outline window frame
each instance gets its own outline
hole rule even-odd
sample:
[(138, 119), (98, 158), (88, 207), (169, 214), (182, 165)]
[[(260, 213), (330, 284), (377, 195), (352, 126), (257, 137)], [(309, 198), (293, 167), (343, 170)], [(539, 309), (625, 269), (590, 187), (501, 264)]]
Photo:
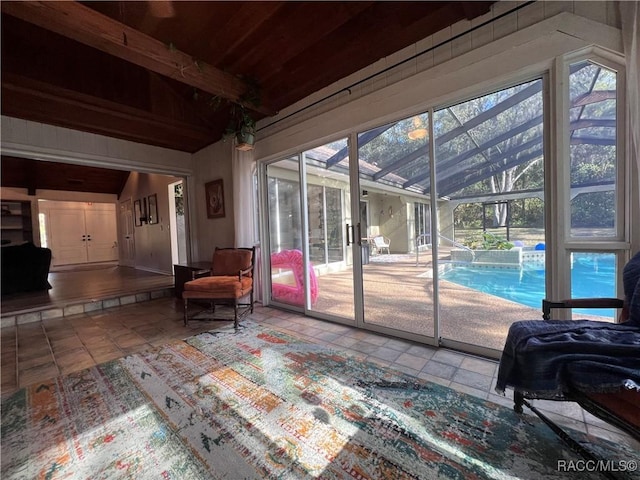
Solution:
[[(572, 53), (557, 57), (550, 71), (552, 77), (550, 110), (551, 114), (549, 133), (553, 139), (553, 150), (548, 170), (553, 191), (549, 190), (550, 198), (546, 199), (545, 213), (549, 221), (548, 244), (555, 246), (548, 252), (547, 270), (555, 273), (547, 279), (547, 297), (551, 299), (571, 299), (571, 258), (573, 253), (591, 252), (596, 253), (613, 253), (616, 257), (616, 295), (622, 299), (622, 266), (630, 259), (632, 219), (629, 193), (631, 189), (631, 160), (627, 155), (627, 128), (625, 107), (626, 103), (626, 76), (624, 56), (593, 46)], [(588, 61), (616, 72), (616, 201), (615, 236), (586, 238), (571, 235), (571, 215), (570, 115), (569, 71), (571, 65), (582, 61)], [(563, 318), (571, 318), (571, 311), (557, 312)]]

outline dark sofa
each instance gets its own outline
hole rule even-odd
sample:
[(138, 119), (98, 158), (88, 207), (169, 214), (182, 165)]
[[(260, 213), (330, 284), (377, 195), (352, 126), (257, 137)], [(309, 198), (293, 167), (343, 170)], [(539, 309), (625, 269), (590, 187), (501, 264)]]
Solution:
[(51, 250), (47, 248), (38, 247), (32, 243), (26, 243), (18, 245), (11, 245), (0, 247), (1, 295), (6, 295), (16, 293), (51, 289), (48, 278), (52, 255)]

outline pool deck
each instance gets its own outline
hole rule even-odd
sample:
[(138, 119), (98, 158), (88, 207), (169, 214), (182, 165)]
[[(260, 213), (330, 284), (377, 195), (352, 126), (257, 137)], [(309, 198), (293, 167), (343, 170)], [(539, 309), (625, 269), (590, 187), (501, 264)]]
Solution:
[[(434, 299), (431, 259), (430, 255), (422, 253), (417, 266), (415, 254), (403, 254), (380, 255), (371, 257), (369, 264), (363, 266), (364, 286), (365, 323), (377, 325), (434, 338)], [(513, 322), (521, 320), (542, 320), (541, 307), (531, 307), (441, 279), (438, 283), (440, 337), (458, 342), (479, 346), (493, 350), (496, 358), (502, 350), (509, 327)], [(323, 275), (318, 278), (319, 298), (313, 309), (320, 312), (341, 316), (353, 315), (352, 272), (338, 272)], [(606, 321), (607, 317), (584, 315), (578, 317)], [(446, 250), (443, 259), (448, 259)]]

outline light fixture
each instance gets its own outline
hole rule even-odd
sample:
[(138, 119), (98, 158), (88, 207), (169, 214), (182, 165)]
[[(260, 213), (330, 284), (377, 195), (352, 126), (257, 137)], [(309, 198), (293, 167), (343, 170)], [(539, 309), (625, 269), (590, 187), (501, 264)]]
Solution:
[(428, 134), (427, 130), (424, 126), (422, 119), (418, 116), (414, 116), (412, 123), (414, 128), (407, 133), (409, 139), (413, 140), (417, 140), (424, 139)]

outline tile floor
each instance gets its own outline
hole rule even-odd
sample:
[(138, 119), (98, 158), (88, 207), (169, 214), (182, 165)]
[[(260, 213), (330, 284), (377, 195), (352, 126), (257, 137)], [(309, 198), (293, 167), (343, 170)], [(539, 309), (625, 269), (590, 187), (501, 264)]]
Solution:
[[(49, 319), (1, 328), (1, 356), (2, 398), (21, 387), (56, 376), (85, 368), (171, 341), (216, 328), (226, 322), (192, 322), (185, 328), (182, 319), (182, 303), (172, 298), (162, 298), (145, 302), (61, 318)], [(249, 318), (325, 346), (346, 351), (363, 358), (472, 395), (511, 407), (512, 399), (495, 394), (494, 389), (497, 373), (497, 362), (444, 349), (440, 349), (296, 314), (258, 306)], [(576, 403), (536, 401), (535, 405), (549, 417), (558, 423), (640, 449), (640, 443), (611, 426), (581, 409)]]

